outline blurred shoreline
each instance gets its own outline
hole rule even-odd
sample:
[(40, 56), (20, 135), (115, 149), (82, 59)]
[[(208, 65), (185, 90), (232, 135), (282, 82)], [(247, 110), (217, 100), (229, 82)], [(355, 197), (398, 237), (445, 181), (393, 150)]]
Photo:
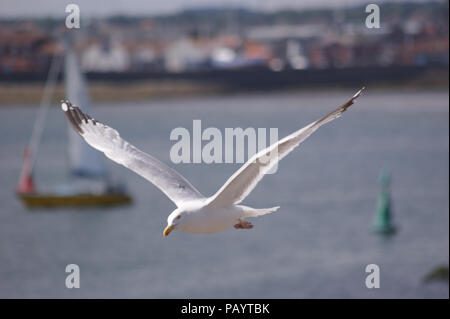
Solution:
[[(395, 89), (441, 89), (448, 90), (449, 84), (449, 68), (403, 68), (396, 72), (385, 72), (380, 68), (369, 70), (365, 69), (339, 70), (335, 71), (325, 70), (309, 71), (273, 72), (271, 77), (261, 76), (265, 71), (235, 71), (222, 73), (160, 74), (147, 77), (134, 74), (88, 74), (90, 94), (94, 101), (116, 101), (181, 98), (191, 96), (228, 94), (249, 92), (299, 90), (307, 89), (328, 90), (350, 87), (355, 88), (365, 85), (372, 88)], [(8, 81), (0, 81), (0, 105), (23, 104), (32, 104), (39, 105), (43, 93), (45, 74), (34, 74)], [(58, 101), (66, 97), (64, 87), (61, 81), (56, 87), (53, 100)], [(265, 79), (263, 84), (260, 79)]]

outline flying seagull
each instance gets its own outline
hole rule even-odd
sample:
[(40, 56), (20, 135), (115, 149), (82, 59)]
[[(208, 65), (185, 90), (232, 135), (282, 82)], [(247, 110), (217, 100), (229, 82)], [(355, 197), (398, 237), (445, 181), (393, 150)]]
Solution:
[(67, 100), (61, 101), (61, 106), (67, 118), (73, 127), (89, 145), (102, 152), (110, 159), (126, 167), (150, 181), (172, 200), (177, 207), (168, 217), (167, 225), (162, 234), (167, 237), (174, 229), (194, 234), (219, 233), (233, 226), (237, 229), (249, 229), (254, 226), (245, 218), (260, 216), (276, 211), (279, 207), (257, 209), (238, 204), (245, 199), (267, 172), (280, 160), (288, 154), (322, 125), (340, 117), (343, 112), (347, 110), (361, 94), (363, 87), (344, 104), (329, 114), (280, 140), (252, 156), (240, 169), (236, 171), (216, 193), (208, 198), (204, 196), (181, 175), (150, 155), (138, 149), (120, 137), (116, 130), (97, 121), (82, 112), (79, 107), (73, 105)]

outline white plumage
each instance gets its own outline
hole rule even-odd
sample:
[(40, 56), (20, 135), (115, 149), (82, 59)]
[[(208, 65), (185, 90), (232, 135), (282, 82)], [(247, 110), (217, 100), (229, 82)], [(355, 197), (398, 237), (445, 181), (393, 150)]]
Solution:
[(61, 106), (69, 121), (77, 132), (82, 136), (89, 145), (102, 152), (110, 159), (130, 169), (148, 180), (156, 186), (172, 200), (177, 207), (168, 217), (168, 225), (164, 231), (166, 237), (174, 228), (194, 234), (205, 233), (215, 233), (223, 231), (231, 227), (248, 229), (254, 226), (244, 219), (248, 217), (255, 217), (276, 211), (279, 207), (257, 209), (239, 205), (250, 193), (268, 171), (322, 125), (337, 118), (349, 107), (353, 104), (364, 88), (362, 88), (344, 104), (332, 112), (320, 119), (289, 135), (257, 153), (229, 178), (223, 186), (211, 197), (205, 197), (180, 174), (153, 157), (141, 151), (120, 137), (117, 131), (95, 120), (68, 101), (63, 101)]

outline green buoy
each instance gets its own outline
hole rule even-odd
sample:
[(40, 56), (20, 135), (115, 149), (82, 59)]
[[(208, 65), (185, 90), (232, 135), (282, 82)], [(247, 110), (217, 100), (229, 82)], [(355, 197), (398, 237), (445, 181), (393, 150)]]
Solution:
[(374, 233), (383, 234), (391, 234), (395, 232), (395, 228), (392, 224), (392, 218), (390, 196), (390, 189), (389, 189), (391, 177), (389, 171), (383, 169), (380, 175), (379, 180), (381, 186), (381, 190), (377, 200), (374, 222), (371, 229)]

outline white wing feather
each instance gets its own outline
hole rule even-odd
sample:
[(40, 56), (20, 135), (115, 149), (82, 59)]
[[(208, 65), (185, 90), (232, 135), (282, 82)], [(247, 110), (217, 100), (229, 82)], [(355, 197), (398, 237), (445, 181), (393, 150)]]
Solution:
[(211, 196), (209, 204), (210, 207), (222, 207), (239, 203), (248, 196), (251, 191), (255, 188), (257, 184), (272, 167), (288, 154), (322, 125), (337, 118), (349, 107), (353, 104), (355, 99), (359, 97), (364, 87), (344, 104), (331, 113), (282, 139), (256, 154), (245, 163), (240, 169), (235, 172), (219, 190), (215, 195)]
[(195, 200), (202, 200), (206, 198), (182, 176), (178, 173), (150, 155), (141, 151), (121, 138), (117, 131), (103, 124), (96, 121), (89, 116), (83, 113), (78, 107), (74, 106), (68, 101), (63, 101), (61, 105), (69, 121), (75, 129), (89, 145), (102, 152), (110, 159), (126, 167), (150, 181), (156, 186), (165, 194), (179, 207), (182, 203)]

